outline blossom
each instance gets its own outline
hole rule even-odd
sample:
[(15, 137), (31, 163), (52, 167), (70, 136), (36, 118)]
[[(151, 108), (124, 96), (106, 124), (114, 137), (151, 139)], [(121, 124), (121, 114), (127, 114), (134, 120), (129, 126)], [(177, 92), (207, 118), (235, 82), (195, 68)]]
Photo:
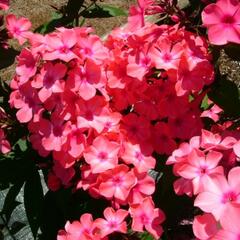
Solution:
[(16, 72), (19, 76), (19, 84), (23, 84), (29, 80), (30, 78), (34, 76), (37, 70), (36, 61), (35, 57), (34, 57), (29, 49), (23, 49), (19, 56), (17, 57), (18, 61), (18, 64), (16, 68)]
[(10, 99), (9, 102), (12, 107), (14, 106), (15, 108), (19, 109), (16, 114), (17, 118), (21, 123), (25, 123), (30, 121), (33, 118), (36, 122), (39, 118), (42, 110), (43, 109), (37, 92), (30, 84), (30, 82), (28, 82), (23, 85), (20, 86), (18, 90), (13, 91), (10, 95)]
[(159, 239), (163, 232), (163, 230), (160, 224), (165, 220), (165, 216), (163, 212), (159, 209), (158, 208), (154, 208), (154, 204), (151, 198), (152, 197), (148, 197), (144, 199), (142, 203), (136, 204), (131, 205), (129, 210), (131, 215), (133, 219), (132, 225), (132, 229), (135, 231), (143, 232), (144, 228), (151, 234), (152, 234), (155, 239)]
[(124, 220), (129, 213), (128, 212), (128, 211), (122, 209), (118, 209), (116, 212), (113, 208), (109, 207), (108, 207), (103, 212), (105, 219), (99, 218), (95, 220), (95, 223), (98, 228), (101, 229), (100, 233), (102, 238), (114, 232), (118, 232), (125, 233), (127, 232), (127, 225), (125, 221)]
[(207, 179), (213, 174), (222, 174), (223, 176), (223, 169), (221, 166), (217, 166), (223, 155), (219, 152), (213, 151), (208, 152), (208, 153), (205, 157), (205, 154), (199, 150), (196, 149), (191, 152), (188, 156), (187, 162), (180, 165), (178, 169), (177, 167), (175, 170), (179, 175), (187, 179), (191, 179), (193, 184), (194, 194), (196, 194), (204, 190), (204, 185), (205, 187), (207, 183)]
[(65, 226), (65, 232), (64, 230), (60, 230), (58, 233), (57, 240), (79, 240), (77, 239), (85, 240), (99, 240), (101, 239), (96, 230), (96, 225), (95, 225), (91, 214), (87, 213), (86, 213), (81, 216), (80, 221), (74, 221), (71, 223), (68, 221)]
[(22, 17), (18, 19), (17, 18), (15, 15), (11, 14), (8, 14), (6, 18), (6, 26), (10, 36), (17, 39), (21, 45), (25, 42), (29, 32), (28, 30), (31, 28), (31, 22), (26, 18)]
[(44, 102), (53, 94), (51, 93), (56, 93), (63, 92), (64, 90), (65, 83), (63, 80), (67, 70), (64, 64), (58, 63), (54, 65), (51, 63), (46, 63), (42, 69), (41, 74), (37, 76), (33, 86), (36, 88), (41, 88), (39, 92), (38, 91), (39, 99), (43, 102)]
[(61, 28), (58, 30), (62, 31), (60, 33), (56, 34), (47, 35), (46, 38), (48, 48), (46, 52), (45, 52), (43, 56), (44, 60), (51, 60), (60, 59), (66, 62), (68, 62), (73, 59), (77, 57), (72, 50), (72, 49), (77, 42), (77, 37), (75, 31), (72, 29)]
[(151, 152), (149, 153), (141, 149), (141, 147), (137, 144), (134, 145), (128, 142), (127, 142), (125, 143), (124, 144), (124, 152), (121, 156), (125, 163), (129, 164), (133, 164), (136, 168), (139, 173), (147, 172), (149, 170), (154, 168), (156, 163), (156, 160), (152, 157), (150, 155)]
[(122, 164), (120, 164), (115, 167), (115, 168), (102, 173), (101, 177), (101, 181), (102, 181), (99, 186), (99, 190), (100, 194), (109, 199), (114, 198), (121, 201), (125, 201), (126, 200), (131, 189), (136, 183), (136, 178), (133, 173), (129, 171), (129, 169), (126, 165)]
[(95, 139), (92, 145), (87, 149), (85, 151), (83, 155), (84, 155), (85, 160), (91, 167), (92, 173), (99, 173), (104, 172), (107, 170), (112, 169), (116, 167), (118, 163), (118, 153), (120, 148), (118, 143), (111, 141), (109, 141), (106, 137), (100, 136), (96, 138)]
[(209, 40), (212, 44), (217, 45), (222, 45), (226, 44), (230, 42), (240, 44), (240, 4), (238, 0), (218, 0), (218, 2), (207, 5), (204, 9), (202, 13), (202, 18), (203, 24), (208, 30), (208, 34)]
[(224, 175), (217, 174), (211, 177), (211, 179), (205, 187), (204, 191), (199, 194), (195, 200), (194, 205), (200, 208), (204, 211), (208, 213), (212, 213), (216, 220), (223, 219), (225, 216), (224, 212), (235, 203), (240, 203), (240, 196), (239, 181), (240, 167), (236, 167), (231, 169), (228, 175), (228, 181)]

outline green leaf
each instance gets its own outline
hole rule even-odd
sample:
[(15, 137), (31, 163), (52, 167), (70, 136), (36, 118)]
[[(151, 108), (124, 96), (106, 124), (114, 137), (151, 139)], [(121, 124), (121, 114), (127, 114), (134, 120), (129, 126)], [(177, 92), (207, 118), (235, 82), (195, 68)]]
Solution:
[(128, 14), (124, 9), (116, 7), (109, 5), (102, 5), (102, 9), (105, 11), (108, 11), (110, 15), (114, 17), (119, 16), (128, 16)]
[(51, 20), (41, 25), (33, 31), (35, 32), (43, 34), (49, 33), (55, 30), (56, 27), (60, 27), (62, 22), (62, 14), (59, 14), (55, 12), (54, 13), (52, 16)]
[(149, 232), (145, 232), (141, 234), (139, 234), (139, 238), (142, 240), (154, 240), (153, 236), (148, 233)]
[(210, 105), (208, 103), (208, 95), (206, 94), (203, 99), (201, 105), (201, 107), (203, 110), (207, 110), (208, 109)]
[(43, 202), (43, 191), (40, 177), (38, 172), (36, 168), (29, 177), (26, 182), (24, 186), (24, 204), (28, 220), (34, 239), (36, 239), (37, 232), (39, 228), (41, 219), (41, 215)]
[(27, 145), (27, 141), (22, 139), (19, 139), (17, 143), (19, 145), (20, 149), (22, 152), (26, 151), (28, 146)]
[(235, 83), (232, 82), (228, 80), (223, 76), (222, 77), (218, 76), (221, 78), (212, 89), (208, 94), (209, 98), (223, 109), (225, 114), (232, 117), (236, 117), (240, 116), (240, 102), (238, 89)]
[(107, 5), (94, 5), (94, 6), (90, 8), (85, 11), (83, 11), (81, 15), (85, 18), (104, 18), (120, 16), (127, 16), (127, 13), (123, 10), (122, 9)]
[(15, 221), (11, 226), (11, 234), (13, 234), (13, 235), (20, 231), (24, 226), (25, 226), (27, 225), (23, 223), (18, 221)]
[(5, 198), (3, 207), (1, 212), (5, 215), (6, 219), (7, 223), (8, 222), (14, 209), (21, 203), (17, 201), (16, 202), (16, 198), (20, 191), (22, 187), (23, 183), (24, 182), (22, 182), (14, 185), (10, 188)]

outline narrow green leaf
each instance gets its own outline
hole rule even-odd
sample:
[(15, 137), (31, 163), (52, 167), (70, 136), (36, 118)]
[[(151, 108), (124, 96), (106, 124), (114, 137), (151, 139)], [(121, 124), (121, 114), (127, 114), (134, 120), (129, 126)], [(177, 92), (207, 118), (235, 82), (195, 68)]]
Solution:
[(17, 201), (16, 202), (16, 198), (20, 191), (23, 185), (23, 182), (22, 182), (14, 185), (10, 188), (5, 198), (3, 207), (1, 212), (5, 215), (6, 219), (7, 223), (8, 222), (14, 209), (21, 203)]
[(94, 5), (94, 6), (88, 9), (81, 14), (84, 18), (104, 18), (120, 16), (127, 16), (127, 13), (122, 9), (118, 8), (108, 5)]
[(39, 32), (37, 33), (45, 34), (51, 32), (55, 30), (55, 27), (57, 27), (61, 26), (62, 16), (62, 14), (57, 14), (59, 13), (54, 12), (52, 16), (51, 20), (41, 25), (34, 30), (34, 32)]
[(140, 239), (143, 240), (154, 240), (153, 236), (148, 233), (149, 232), (145, 232), (141, 234), (139, 234)]
[(124, 9), (109, 5), (102, 5), (102, 8), (104, 11), (108, 11), (110, 15), (114, 17), (117, 16), (128, 16), (128, 14)]
[(11, 226), (11, 234), (13, 234), (13, 235), (20, 231), (24, 226), (25, 226), (27, 225), (23, 223), (18, 221), (15, 221)]
[(238, 89), (235, 83), (232, 82), (228, 80), (223, 76), (216, 84), (208, 94), (209, 98), (223, 109), (225, 114), (230, 116), (232, 117), (236, 117), (240, 116), (240, 102)]
[(26, 211), (26, 213), (29, 223), (34, 239), (36, 239), (37, 232), (39, 228), (40, 224), (41, 216), (43, 201), (43, 193), (42, 186), (39, 174), (37, 170), (35, 169), (27, 180), (24, 186), (24, 204)]

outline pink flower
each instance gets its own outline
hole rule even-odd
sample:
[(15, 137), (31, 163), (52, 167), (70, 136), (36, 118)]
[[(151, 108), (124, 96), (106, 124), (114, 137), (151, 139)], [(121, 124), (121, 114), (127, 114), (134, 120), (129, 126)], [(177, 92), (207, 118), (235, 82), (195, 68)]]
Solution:
[(19, 42), (21, 45), (25, 42), (29, 32), (28, 30), (31, 28), (31, 22), (26, 18), (22, 17), (18, 19), (17, 19), (15, 15), (11, 14), (8, 14), (6, 18), (7, 29), (9, 33), (10, 37), (16, 38)]
[(128, 198), (128, 202), (131, 204), (142, 203), (142, 202), (144, 198), (153, 194), (155, 190), (155, 182), (153, 178), (148, 175), (148, 173), (138, 173), (138, 172), (135, 168), (134, 170), (134, 174), (137, 178), (137, 182), (135, 186), (132, 189), (130, 193)]
[(6, 154), (11, 151), (11, 147), (9, 142), (7, 141), (9, 140), (6, 140), (4, 132), (1, 128), (0, 130), (0, 152), (4, 154)]
[(38, 94), (41, 101), (44, 102), (53, 94), (51, 93), (56, 93), (63, 92), (64, 90), (65, 83), (63, 79), (66, 73), (67, 69), (65, 65), (60, 63), (56, 63), (54, 66), (51, 62), (45, 64), (43, 68), (41, 70), (41, 74), (38, 75), (35, 80), (36, 81), (31, 84), (36, 88), (41, 88)]
[(238, 240), (240, 236), (240, 205), (238, 204), (233, 204), (233, 205), (229, 207), (225, 213), (223, 218), (220, 221), (222, 228), (223, 229), (219, 230), (215, 236), (214, 240), (220, 240), (224, 239), (229, 240)]
[(109, 199), (114, 198), (121, 201), (125, 201), (126, 200), (131, 189), (136, 183), (136, 178), (133, 173), (129, 171), (129, 168), (125, 165), (122, 164), (115, 167), (115, 168), (102, 173), (101, 178), (102, 182), (100, 183), (99, 190), (100, 194)]
[(68, 186), (71, 180), (75, 174), (75, 170), (72, 168), (67, 168), (67, 169), (62, 167), (56, 160), (54, 163), (53, 170), (53, 174), (54, 172), (55, 176), (59, 178), (63, 184), (63, 185)]
[(236, 203), (240, 204), (240, 190), (239, 188), (240, 184), (240, 180), (239, 176), (240, 172), (240, 167), (236, 167), (231, 169), (228, 175), (228, 180), (222, 175), (217, 174), (211, 177), (211, 179), (205, 187), (204, 191), (199, 194), (195, 200), (194, 205), (200, 208), (204, 211), (208, 213), (212, 213), (216, 219), (216, 220), (223, 219), (225, 216), (224, 212), (227, 211), (228, 207)]
[(24, 48), (21, 52), (19, 56), (17, 57), (18, 63), (17, 67), (16, 68), (16, 72), (19, 76), (19, 84), (22, 84), (26, 82), (32, 77), (34, 76), (37, 70), (36, 61), (36, 60), (29, 49)]
[(215, 104), (211, 107), (211, 108), (202, 112), (201, 117), (207, 117), (211, 119), (215, 122), (217, 122), (218, 121), (220, 117), (219, 115), (222, 111), (223, 113), (223, 110)]
[(96, 226), (94, 222), (91, 214), (87, 213), (86, 213), (81, 216), (80, 221), (74, 221), (71, 223), (68, 221), (65, 226), (65, 232), (64, 230), (60, 230), (58, 233), (57, 240), (99, 240), (101, 239), (96, 230)]
[(120, 147), (118, 143), (111, 141), (109, 141), (106, 137), (100, 136), (94, 139), (93, 144), (84, 152), (84, 157), (86, 162), (91, 165), (92, 174), (104, 172), (107, 170), (112, 169), (116, 167), (118, 163), (118, 154)]
[(39, 131), (42, 136), (42, 146), (43, 146), (45, 150), (49, 151), (53, 150), (58, 151), (60, 151), (62, 146), (66, 141), (67, 140), (66, 133), (66, 129), (64, 124), (62, 120), (57, 118), (58, 117), (52, 117), (52, 121), (46, 120), (47, 119), (42, 119), (39, 124), (40, 124), (41, 127)]
[(160, 224), (165, 220), (165, 216), (163, 212), (159, 209), (158, 208), (154, 208), (154, 204), (151, 197), (148, 197), (144, 199), (142, 203), (136, 204), (131, 205), (129, 210), (131, 215), (133, 219), (132, 224), (132, 230), (140, 232), (144, 232), (144, 228), (151, 234), (152, 234), (155, 239), (159, 239), (163, 232), (163, 228)]
[(208, 152), (208, 153), (205, 157), (205, 155), (202, 151), (195, 149), (190, 153), (188, 157), (188, 161), (179, 167), (176, 171), (179, 175), (187, 179), (193, 180), (192, 181), (194, 193), (195, 194), (197, 194), (203, 190), (207, 183), (207, 181), (211, 176), (213, 174), (222, 174), (223, 176), (223, 169), (221, 166), (217, 166), (223, 155), (219, 152), (213, 151)]
[(173, 45), (171, 41), (167, 40), (160, 39), (150, 50), (149, 53), (154, 64), (157, 69), (163, 69), (167, 71), (167, 70), (172, 69), (177, 69), (183, 50), (181, 44), (175, 44)]
[(73, 59), (77, 58), (77, 57), (72, 50), (72, 49), (77, 42), (77, 37), (75, 31), (72, 29), (61, 28), (58, 30), (61, 30), (60, 33), (55, 33), (47, 35), (46, 39), (48, 48), (48, 52), (44, 53), (43, 58), (45, 60), (52, 60), (59, 59), (68, 62)]
[[(69, 121), (69, 133), (67, 134), (67, 138), (66, 147), (63, 151), (68, 151), (68, 153), (71, 157), (76, 158), (80, 158), (82, 155), (85, 149), (86, 145), (86, 138), (81, 129), (77, 128), (75, 124), (70, 125), (71, 124)], [(68, 129), (66, 130), (68, 131)]]
[(79, 128), (91, 128), (95, 129), (98, 133), (102, 132), (105, 126), (105, 118), (109, 113), (108, 108), (107, 110), (105, 99), (101, 96), (94, 96), (94, 97), (87, 101), (82, 100), (84, 99), (79, 99), (77, 102), (77, 108), (73, 110), (77, 111), (77, 124)]
[(125, 233), (127, 232), (127, 225), (125, 221), (124, 220), (128, 214), (128, 211), (121, 209), (120, 209), (116, 211), (112, 208), (109, 207), (105, 209), (103, 214), (104, 214), (105, 219), (99, 218), (95, 220), (95, 223), (98, 228), (101, 229), (100, 233), (102, 238), (114, 232), (118, 232)]
[(11, 106), (13, 106), (18, 109), (17, 114), (16, 113), (17, 118), (21, 123), (25, 123), (28, 122), (33, 119), (35, 122), (39, 119), (42, 108), (41, 103), (38, 97), (38, 95), (36, 89), (32, 88), (30, 81), (19, 87), (19, 90), (16, 90), (11, 93), (9, 102)]
[(146, 152), (140, 148), (139, 144), (136, 144), (134, 145), (129, 142), (125, 142), (124, 145), (124, 152), (121, 156), (125, 163), (129, 164), (133, 164), (136, 168), (139, 173), (148, 172), (148, 170), (153, 169), (154, 169), (156, 162), (156, 161), (151, 155), (151, 151)]
[(208, 34), (209, 40), (212, 44), (217, 45), (222, 45), (226, 44), (230, 42), (236, 43), (240, 43), (240, 4), (238, 0), (218, 0), (217, 3), (213, 3), (206, 6), (202, 13), (202, 19), (204, 26), (208, 28)]
[(69, 73), (69, 76), (67, 81), (66, 84), (69, 89), (79, 94), (84, 100), (88, 100), (92, 98), (96, 95), (96, 89), (98, 86), (101, 79), (101, 70), (100, 66), (96, 65), (94, 61), (90, 59), (87, 59), (83, 68), (76, 68)]
[(7, 10), (9, 9), (9, 0), (0, 0), (0, 9)]
[(182, 178), (177, 179), (174, 183), (173, 185), (175, 193), (178, 195), (182, 195), (185, 194), (190, 197), (192, 197), (193, 193), (193, 188), (192, 181), (181, 177)]

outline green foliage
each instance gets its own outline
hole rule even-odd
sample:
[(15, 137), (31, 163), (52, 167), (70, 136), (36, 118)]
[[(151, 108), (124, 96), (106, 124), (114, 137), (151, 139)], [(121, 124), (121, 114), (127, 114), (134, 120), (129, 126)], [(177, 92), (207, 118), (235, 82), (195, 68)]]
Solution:
[(97, 5), (97, 4), (93, 6), (86, 11), (85, 10), (82, 16), (86, 18), (104, 18), (120, 16), (127, 16), (127, 12), (120, 8), (115, 7), (110, 5)]
[(24, 188), (24, 204), (28, 221), (32, 231), (34, 238), (36, 238), (37, 232), (39, 228), (42, 209), (43, 197), (43, 192), (40, 177), (38, 172), (37, 169), (32, 169), (32, 171), (29, 175), (28, 178), (25, 183)]
[(154, 240), (154, 238), (147, 232), (143, 232), (145, 233), (139, 234), (139, 236), (140, 240)]
[(208, 95), (206, 94), (203, 99), (201, 104), (201, 108), (204, 110), (207, 110), (210, 106), (208, 103)]
[(21, 202), (16, 201), (16, 198), (20, 191), (22, 187), (23, 183), (24, 182), (19, 182), (21, 183), (16, 183), (15, 185), (11, 186), (6, 196), (3, 207), (1, 213), (2, 214), (6, 215), (5, 216), (6, 221), (9, 222), (9, 220), (13, 211), (20, 203)]
[(211, 90), (208, 95), (210, 96), (208, 97), (223, 109), (226, 116), (232, 117), (236, 117), (240, 116), (240, 105), (239, 92), (237, 87), (236, 84), (226, 79), (226, 77), (219, 74), (218, 77), (218, 81), (212, 86)]
[(47, 22), (35, 29), (35, 32), (40, 32), (38, 33), (44, 34), (49, 33), (54, 31), (56, 27), (62, 27), (60, 26), (69, 27), (78, 26), (82, 26), (86, 18), (104, 18), (120, 16), (127, 16), (127, 12), (120, 8), (114, 6), (103, 4), (97, 4), (95, 0), (88, 4), (83, 0), (79, 1), (69, 0), (67, 4), (59, 9), (53, 6), (52, 7), (56, 10), (53, 15), (50, 21)]
[[(20, 203), (15, 200), (24, 184), (24, 202), (26, 214), (35, 240), (40, 223), (41, 209), (43, 198), (43, 191), (38, 169), (34, 161), (39, 157), (36, 152), (27, 146), (26, 142), (21, 139), (15, 144), (12, 152), (6, 156), (0, 155), (0, 181), (2, 185), (11, 185), (6, 196), (1, 214), (5, 217), (6, 223), (4, 224), (8, 224), (10, 218), (13, 211)], [(12, 234), (20, 230), (24, 225), (21, 223), (15, 223), (10, 229)]]

